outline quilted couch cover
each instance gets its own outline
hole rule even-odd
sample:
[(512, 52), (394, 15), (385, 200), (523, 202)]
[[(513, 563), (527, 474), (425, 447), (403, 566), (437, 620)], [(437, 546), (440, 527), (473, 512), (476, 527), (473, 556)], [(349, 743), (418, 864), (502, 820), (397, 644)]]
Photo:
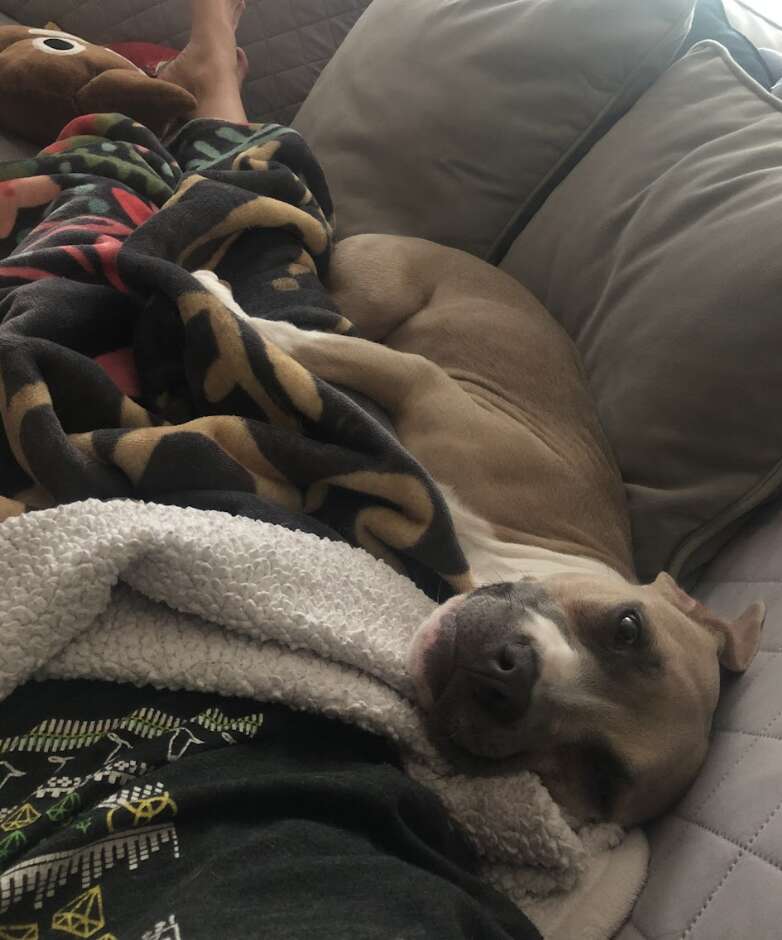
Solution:
[[(289, 124), (321, 71), (371, 0), (248, 0), (247, 9), (239, 28), (238, 40), (247, 52), (250, 69), (243, 96), (250, 120)], [(0, 11), (26, 25), (41, 27), (51, 20), (64, 30), (80, 35), (93, 42), (145, 41), (181, 47), (187, 38), (187, 0), (0, 0)]]
[(702, 774), (678, 808), (650, 829), (652, 857), (648, 882), (619, 940), (767, 940), (782, 937), (782, 504), (767, 509), (736, 538), (711, 565), (694, 594), (722, 614), (738, 613), (755, 598), (764, 598), (768, 609), (761, 650), (747, 674), (726, 684), (715, 722), (714, 742)]

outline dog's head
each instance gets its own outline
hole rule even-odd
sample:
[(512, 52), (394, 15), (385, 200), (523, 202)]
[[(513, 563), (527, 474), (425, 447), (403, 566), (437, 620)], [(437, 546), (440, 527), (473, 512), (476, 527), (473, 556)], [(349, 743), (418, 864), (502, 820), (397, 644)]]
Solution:
[(639, 586), (608, 575), (566, 575), (485, 586), (444, 603), (415, 633), (408, 664), (434, 732), (474, 754), (497, 759), (519, 754), (525, 766), (538, 772), (556, 800), (580, 820), (610, 819), (630, 826), (663, 812), (691, 783), (705, 756), (720, 683), (720, 665), (736, 672), (745, 670), (757, 651), (764, 612), (763, 604), (753, 604), (734, 622), (720, 620), (683, 591), (664, 573), (651, 584)]

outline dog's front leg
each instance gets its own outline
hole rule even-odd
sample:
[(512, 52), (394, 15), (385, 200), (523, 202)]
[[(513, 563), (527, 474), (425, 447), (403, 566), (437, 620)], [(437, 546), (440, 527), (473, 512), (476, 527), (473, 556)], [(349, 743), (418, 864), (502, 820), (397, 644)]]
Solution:
[(196, 271), (193, 275), (229, 309), (266, 342), (271, 342), (320, 379), (352, 390), (374, 401), (385, 410), (393, 423), (408, 401), (421, 402), (433, 385), (450, 381), (438, 366), (418, 355), (395, 351), (372, 341), (333, 333), (301, 329), (286, 321), (271, 320), (248, 316), (236, 302), (229, 287), (222, 282), (211, 271)]
[(271, 342), (320, 379), (350, 389), (372, 400), (385, 410), (394, 423), (408, 401), (421, 399), (430, 384), (447, 378), (437, 366), (420, 356), (396, 351), (368, 340), (333, 333), (305, 330), (283, 321), (253, 319), (248, 321), (264, 340)]

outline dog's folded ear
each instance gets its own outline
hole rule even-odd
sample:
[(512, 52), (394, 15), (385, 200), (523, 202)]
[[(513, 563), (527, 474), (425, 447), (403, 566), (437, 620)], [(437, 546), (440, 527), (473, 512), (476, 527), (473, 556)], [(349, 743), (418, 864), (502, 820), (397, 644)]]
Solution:
[(730, 621), (721, 618), (714, 614), (679, 587), (671, 576), (662, 571), (657, 578), (654, 584), (677, 608), (716, 635), (718, 639), (718, 652), (720, 664), (727, 669), (734, 672), (742, 672), (746, 670), (754, 658), (759, 648), (761, 631), (766, 612), (765, 605), (761, 602), (752, 603), (737, 619)]

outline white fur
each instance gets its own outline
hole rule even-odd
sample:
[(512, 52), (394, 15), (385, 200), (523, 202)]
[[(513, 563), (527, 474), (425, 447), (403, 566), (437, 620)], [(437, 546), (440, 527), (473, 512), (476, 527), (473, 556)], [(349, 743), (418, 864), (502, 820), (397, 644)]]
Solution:
[(544, 684), (570, 683), (578, 678), (581, 658), (579, 652), (570, 645), (564, 637), (560, 629), (554, 622), (538, 613), (534, 612), (524, 618), (523, 629), (524, 635), (532, 640), (534, 647), (538, 653), (541, 666), (540, 679)]
[(225, 306), (242, 319), (250, 319), (241, 307), (235, 300), (229, 286), (220, 280), (214, 272), (210, 270), (202, 269), (193, 272), (193, 276), (208, 290), (218, 298)]
[(310, 342), (314, 337), (322, 341), (329, 341), (331, 334), (318, 331), (303, 331), (287, 321), (273, 320), (249, 316), (235, 300), (230, 287), (219, 279), (214, 272), (203, 269), (193, 272), (193, 276), (239, 318), (253, 329), (264, 339), (270, 341), (283, 351), (295, 358), (297, 343), (304, 334)]
[(496, 538), (490, 524), (470, 510), (456, 494), (451, 486), (435, 481), (443, 494), (450, 512), (457, 537), (476, 581), (480, 585), (504, 581), (515, 581), (525, 577), (543, 579), (554, 575), (569, 574), (591, 574), (621, 578), (619, 574), (602, 562), (528, 545), (504, 542)]

